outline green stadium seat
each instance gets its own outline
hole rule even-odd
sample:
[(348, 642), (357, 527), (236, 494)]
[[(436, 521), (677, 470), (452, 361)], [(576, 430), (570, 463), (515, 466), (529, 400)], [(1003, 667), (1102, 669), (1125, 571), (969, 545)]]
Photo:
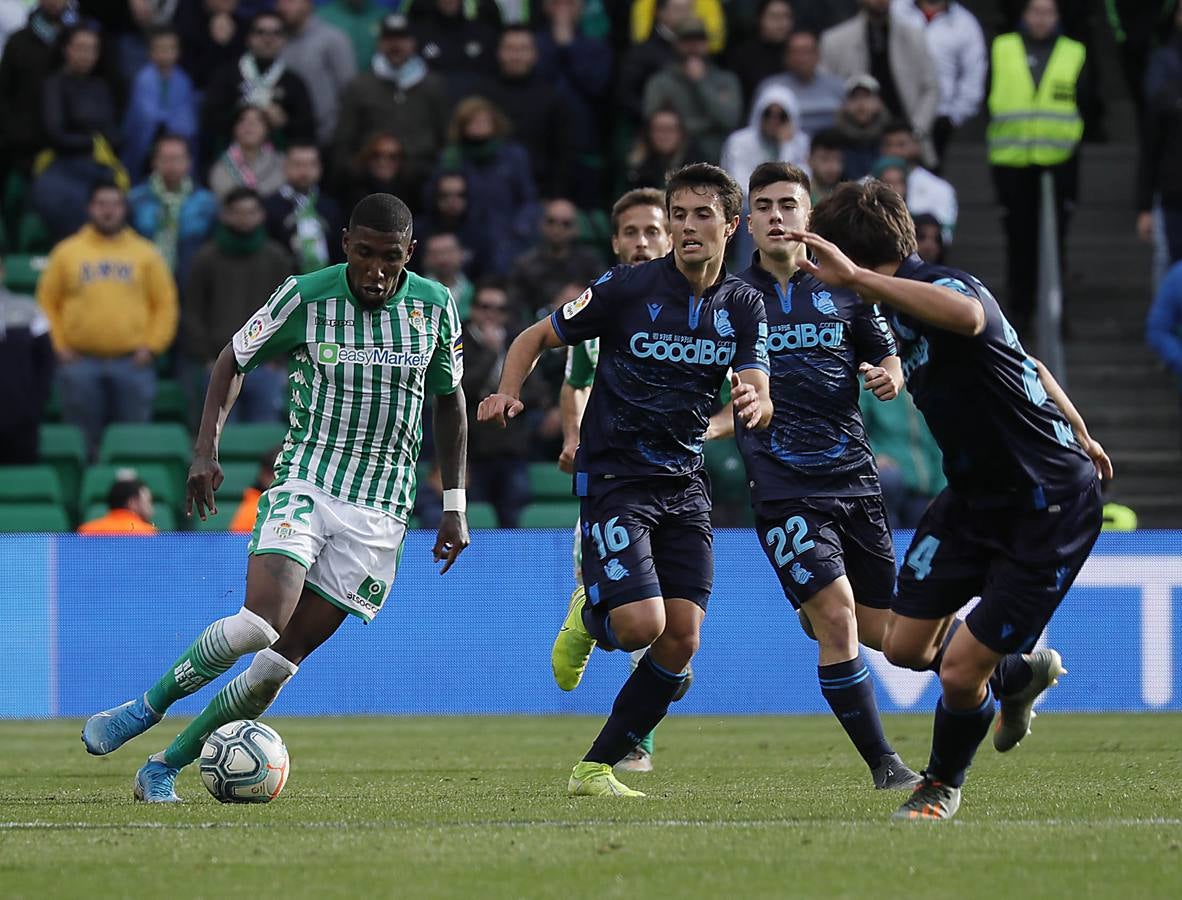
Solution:
[(146, 424), (136, 423), (118, 423), (107, 426), (98, 450), (100, 462), (137, 466), (148, 463), (168, 466), (177, 481), (183, 482), (186, 478), (191, 455), (190, 436), (184, 427), (175, 423)]
[(559, 528), (572, 530), (579, 515), (579, 503), (536, 503), (526, 506), (521, 514), (520, 527), (525, 528)]
[(714, 495), (729, 498), (739, 498), (747, 496), (748, 490), (746, 469), (734, 438), (707, 441), (704, 448), (705, 465), (710, 477)]
[(179, 520), (186, 523), (192, 531), (204, 533), (211, 532), (227, 532), (238, 506), (238, 499), (233, 501), (219, 500), (219, 512), (215, 515), (208, 514), (204, 522), (195, 513), (191, 519), (185, 519), (182, 514)]
[[(176, 514), (170, 507), (157, 503), (154, 510), (153, 523), (159, 531), (174, 531), (178, 530), (177, 524), (178, 518)], [(82, 522), (89, 521), (105, 516), (109, 509), (105, 503), (95, 503), (87, 507)]]
[(468, 503), (467, 510), (467, 520), (470, 529), (494, 529), (498, 527), (495, 510), (490, 503), (480, 502)]
[(24, 253), (49, 253), (53, 247), (54, 241), (44, 220), (36, 213), (31, 210), (27, 210), (21, 215), (17, 229), (17, 249)]
[(83, 475), (78, 504), (79, 509), (88, 510), (93, 504), (100, 503), (104, 506), (108, 492), (118, 473), (131, 469), (151, 490), (157, 504), (179, 509), (184, 499), (183, 482), (178, 482), (170, 467), (158, 464), (128, 465), (100, 464), (88, 468)]
[(42, 423), (48, 422), (57, 423), (62, 421), (62, 406), (60, 394), (56, 380), (51, 387), (50, 394), (46, 407), (42, 416)]
[(71, 530), (68, 516), (62, 507), (41, 503), (13, 503), (0, 505), (0, 533), (39, 532), (67, 532)]
[(262, 455), (282, 443), (289, 427), (283, 423), (249, 423), (235, 424), (231, 423), (226, 425), (219, 443), (219, 459), (224, 466), (226, 461), (247, 461), (255, 464)]
[(48, 464), (34, 466), (0, 466), (0, 503), (34, 503), (38, 502), (59, 505), (63, 503), (63, 492), (56, 469)]
[(557, 500), (568, 501), (573, 497), (572, 484), (572, 476), (559, 470), (555, 463), (541, 462), (530, 463), (528, 472), (531, 497), (534, 502), (541, 501)]
[(18, 294), (33, 295), (41, 273), (44, 269), (47, 261), (47, 256), (32, 254), (10, 254), (4, 258), (5, 284), (10, 291)]
[(175, 422), (187, 426), (189, 410), (187, 397), (179, 382), (171, 379), (162, 379), (157, 381), (157, 389), (152, 408), (152, 419), (157, 422)]
[(48, 424), (40, 426), (40, 458), (43, 463), (51, 465), (56, 469), (61, 486), (62, 493), (69, 506), (73, 507), (78, 491), (82, 471), (86, 463), (86, 450), (84, 437), (79, 427), (63, 424)]
[(241, 499), (245, 490), (254, 484), (258, 469), (257, 463), (251, 462), (232, 462), (220, 461), (223, 473), (224, 481), (215, 494), (219, 504), (228, 504), (232, 503), (236, 506)]

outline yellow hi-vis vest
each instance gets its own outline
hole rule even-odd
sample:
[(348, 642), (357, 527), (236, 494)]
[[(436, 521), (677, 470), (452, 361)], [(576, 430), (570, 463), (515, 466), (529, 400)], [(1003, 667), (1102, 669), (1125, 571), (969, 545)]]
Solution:
[(1082, 136), (1084, 126), (1075, 99), (1076, 84), (1085, 59), (1085, 49), (1082, 43), (1061, 36), (1057, 39), (1037, 89), (1034, 84), (1022, 38), (1018, 33), (1008, 33), (995, 38), (992, 47), (992, 81), (988, 102), (991, 117), (987, 132), (990, 164), (1009, 167), (1048, 166), (1064, 162), (1073, 155)]

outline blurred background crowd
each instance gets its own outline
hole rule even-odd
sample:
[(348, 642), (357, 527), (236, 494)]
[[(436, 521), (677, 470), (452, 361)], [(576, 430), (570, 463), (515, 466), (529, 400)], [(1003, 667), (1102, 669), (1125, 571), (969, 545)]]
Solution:
[[(285, 277), (342, 261), (339, 233), (355, 201), (386, 190), (404, 199), (415, 214), (415, 270), (449, 286), (465, 319), (466, 393), (472, 405), (495, 387), (508, 345), (518, 331), (578, 293), (611, 262), (607, 208), (626, 188), (663, 186), (666, 171), (695, 160), (721, 164), (742, 184), (760, 162), (784, 159), (808, 169), (817, 201), (842, 180), (879, 177), (904, 196), (916, 222), (921, 254), (986, 275), (1028, 344), (1035, 326), (1040, 174), (1052, 174), (1071, 339), (1090, 340), (1087, 291), (1073, 291), (1068, 233), (1081, 203), (1081, 143), (1126, 147), (1126, 157), (1096, 157), (1128, 190), (1119, 214), (1105, 213), (1111, 232), (1153, 247), (1155, 293), (1118, 312), (1136, 330), (1135, 351), (1166, 382), (1182, 373), (1182, 4), (1175, 0), (340, 0), (0, 0), (0, 242), (5, 258), (0, 314), (0, 466), (54, 468), (65, 523), (141, 502), (140, 520), (162, 519), (162, 492), (175, 513), (185, 453), (177, 436), (195, 425), (209, 368), (222, 346)], [(564, 359), (547, 357), (526, 385), (528, 415), (509, 431), (471, 425), (472, 492), (479, 514), (504, 527), (572, 522), (566, 479), (553, 469), (562, 441), (558, 402)], [(865, 408), (895, 524), (908, 527), (942, 484), (939, 455), (909, 399)], [(286, 419), (286, 371), (271, 366), (252, 373), (233, 415), (243, 437), (233, 500), (267, 485), (258, 463)], [(745, 524), (745, 480), (732, 446), (709, 450), (720, 524)], [(5, 500), (30, 508), (28, 468), (0, 470), (0, 529)], [(427, 439), (418, 524), (430, 525), (439, 503)], [(990, 207), (988, 234), (962, 228), (968, 206)], [(172, 487), (142, 477), (160, 460), (176, 462)], [(740, 228), (729, 262), (744, 267), (752, 247)], [(1177, 432), (1161, 446), (1157, 464), (1178, 466)], [(111, 489), (128, 463), (139, 464), (132, 488)], [(1176, 429), (1177, 392), (1155, 427)], [(482, 510), (493, 482), (518, 485)], [(995, 246), (995, 260), (965, 249)], [(1132, 112), (1114, 116), (1113, 95)], [(1108, 282), (1132, 293), (1130, 277)]]

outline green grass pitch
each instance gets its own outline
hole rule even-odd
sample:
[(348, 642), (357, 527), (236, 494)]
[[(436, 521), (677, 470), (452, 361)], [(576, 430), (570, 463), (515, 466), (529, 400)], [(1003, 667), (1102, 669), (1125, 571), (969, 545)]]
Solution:
[[(131, 777), (148, 752), (158, 749), (177, 729), (174, 720), (105, 759), (87, 758), (74, 721), (0, 722), (0, 897), (251, 897), (696, 898), (821, 897), (883, 898), (1182, 897), (1182, 715), (1046, 715), (1020, 748), (1002, 757), (986, 741), (970, 778), (959, 816), (944, 825), (891, 825), (886, 818), (903, 796), (877, 792), (835, 722), (829, 717), (672, 717), (657, 732), (656, 772), (624, 779), (649, 795), (643, 800), (570, 799), (564, 793), (566, 777), (599, 726), (589, 718), (417, 718), (269, 719), (288, 742), (292, 760), (291, 780), (280, 799), (266, 806), (222, 806), (206, 793), (194, 768), (183, 773), (177, 791), (189, 802), (178, 807), (145, 806), (131, 800)], [(886, 727), (898, 750), (917, 768), (925, 761), (931, 720), (925, 716), (890, 716)]]

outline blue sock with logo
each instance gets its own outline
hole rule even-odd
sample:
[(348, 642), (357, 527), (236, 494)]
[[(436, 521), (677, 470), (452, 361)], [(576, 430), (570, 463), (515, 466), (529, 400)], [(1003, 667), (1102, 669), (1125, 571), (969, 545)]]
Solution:
[(614, 766), (644, 739), (666, 715), (672, 698), (686, 677), (685, 673), (674, 673), (653, 662), (651, 651), (645, 655), (622, 687), (616, 699), (610, 716), (583, 761), (603, 763)]
[(987, 686), (985, 699), (979, 706), (965, 710), (949, 709), (945, 705), (943, 696), (937, 703), (930, 760), (924, 775), (953, 787), (961, 786), (981, 742), (987, 734), (994, 715), (994, 696)]
[(894, 752), (885, 737), (878, 712), (872, 678), (860, 652), (853, 660), (819, 667), (817, 671), (822, 694), (859, 753), (871, 768), (875, 767), (883, 756)]
[[(995, 697), (1001, 698), (1020, 691), (1030, 683), (1033, 675), (1032, 669), (1019, 653), (1012, 653), (1002, 657), (989, 680), (990, 687)], [(938, 673), (945, 652), (955, 634), (964, 623), (964, 620), (957, 618), (953, 622), (939, 650), (927, 669)]]

